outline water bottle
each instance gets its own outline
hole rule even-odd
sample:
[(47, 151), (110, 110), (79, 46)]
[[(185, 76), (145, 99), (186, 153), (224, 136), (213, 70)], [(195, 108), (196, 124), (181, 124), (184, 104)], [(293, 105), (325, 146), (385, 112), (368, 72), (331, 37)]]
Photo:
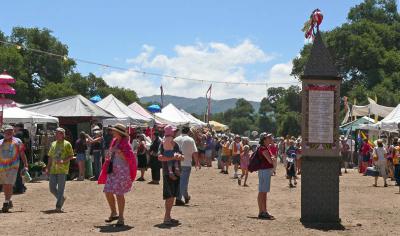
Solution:
[(23, 179), (24, 177), (24, 182), (27, 183), (32, 181), (32, 179), (28, 171), (29, 170), (24, 169), (23, 176), (24, 174)]

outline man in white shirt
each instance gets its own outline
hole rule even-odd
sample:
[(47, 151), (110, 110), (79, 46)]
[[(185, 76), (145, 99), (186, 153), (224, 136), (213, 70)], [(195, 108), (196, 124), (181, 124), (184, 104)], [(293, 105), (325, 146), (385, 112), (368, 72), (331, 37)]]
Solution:
[[(187, 135), (189, 134), (190, 128), (186, 126), (182, 128), (182, 134), (173, 140), (179, 145), (180, 149), (183, 153), (184, 159), (181, 163), (180, 189), (178, 197), (176, 200), (176, 206), (182, 206), (190, 202), (190, 197), (188, 193), (188, 189), (189, 179), (192, 167), (192, 158), (194, 158), (196, 163), (198, 163), (197, 158), (197, 148), (194, 139)], [(184, 198), (184, 201), (181, 199)]]

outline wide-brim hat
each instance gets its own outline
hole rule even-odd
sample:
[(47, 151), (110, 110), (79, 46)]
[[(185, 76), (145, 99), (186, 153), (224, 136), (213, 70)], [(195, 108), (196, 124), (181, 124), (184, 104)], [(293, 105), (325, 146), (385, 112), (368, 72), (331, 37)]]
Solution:
[(3, 131), (12, 130), (14, 129), (13, 126), (6, 124), (2, 126), (2, 129)]
[(127, 133), (127, 129), (125, 125), (119, 123), (110, 128), (109, 129), (114, 131), (117, 132), (123, 136), (127, 137), (128, 136), (130, 135)]

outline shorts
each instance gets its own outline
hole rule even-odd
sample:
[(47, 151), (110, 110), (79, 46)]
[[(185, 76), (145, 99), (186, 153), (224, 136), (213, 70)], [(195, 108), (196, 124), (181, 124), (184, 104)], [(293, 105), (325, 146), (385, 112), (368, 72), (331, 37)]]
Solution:
[(229, 156), (221, 156), (221, 161), (224, 163), (228, 163), (229, 161)]
[(240, 155), (235, 155), (233, 156), (232, 157), (232, 164), (235, 164), (233, 165), (238, 164), (240, 165)]
[(174, 197), (172, 198), (178, 197), (179, 193), (180, 185), (180, 179), (181, 178), (177, 177), (177, 180), (173, 180), (167, 175), (163, 175), (163, 198), (164, 200)]
[(269, 168), (271, 169), (262, 169), (258, 170), (259, 186), (259, 192), (265, 193), (270, 192), (271, 177), (273, 172), (273, 168)]
[(79, 161), (86, 161), (86, 157), (85, 153), (78, 153), (76, 157), (76, 160)]
[(199, 149), (198, 148), (198, 153), (201, 154), (205, 154), (205, 150)]
[(369, 162), (370, 158), (370, 156), (368, 153), (367, 155), (363, 155), (362, 160), (363, 158), (363, 162)]
[(16, 180), (18, 169), (11, 169), (4, 171), (0, 172), (0, 185), (4, 184), (9, 185), (14, 185)]

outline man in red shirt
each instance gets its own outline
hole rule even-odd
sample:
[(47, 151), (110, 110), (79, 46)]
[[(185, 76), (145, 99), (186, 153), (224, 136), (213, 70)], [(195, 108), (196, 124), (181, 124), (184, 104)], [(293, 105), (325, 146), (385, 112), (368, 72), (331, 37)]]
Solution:
[(372, 150), (372, 149), (369, 143), (367, 138), (362, 141), (364, 141), (362, 147), (361, 146), (362, 163), (362, 173), (366, 174), (367, 167), (369, 166), (370, 157), (370, 153)]

